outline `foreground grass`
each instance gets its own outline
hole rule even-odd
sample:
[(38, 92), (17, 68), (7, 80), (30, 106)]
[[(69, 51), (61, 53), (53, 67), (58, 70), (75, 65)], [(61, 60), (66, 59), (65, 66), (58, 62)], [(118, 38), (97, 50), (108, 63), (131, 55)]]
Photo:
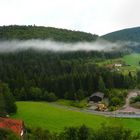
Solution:
[(59, 105), (64, 105), (70, 107), (84, 108), (88, 107), (87, 106), (87, 98), (80, 101), (76, 101), (78, 102), (70, 100), (60, 99), (55, 102), (53, 102)]
[(49, 103), (39, 102), (17, 102), (18, 110), (17, 114), (11, 117), (24, 120), (24, 121), (27, 126), (34, 127), (40, 127), (44, 129), (47, 129), (51, 131), (57, 132), (62, 131), (65, 127), (72, 126), (79, 126), (83, 124), (84, 124), (94, 129), (95, 129), (99, 128), (102, 123), (117, 125), (120, 124), (135, 131), (139, 131), (140, 125), (140, 119), (126, 119), (112, 118), (100, 116), (98, 116), (91, 114), (78, 111), (69, 110), (65, 108), (60, 107)]

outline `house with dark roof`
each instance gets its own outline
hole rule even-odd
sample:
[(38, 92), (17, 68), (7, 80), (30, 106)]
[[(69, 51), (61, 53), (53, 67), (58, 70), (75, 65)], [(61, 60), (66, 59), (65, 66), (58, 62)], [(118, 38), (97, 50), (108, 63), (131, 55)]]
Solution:
[(18, 120), (9, 118), (1, 118), (0, 116), (0, 128), (3, 129), (8, 129), (15, 133), (16, 135), (17, 133), (17, 137), (18, 136), (22, 139), (24, 135), (25, 130), (24, 123), (22, 120)]
[(100, 92), (95, 92), (97, 93), (93, 93), (89, 98), (89, 101), (93, 101), (93, 102), (97, 103), (103, 100), (104, 96), (104, 93)]

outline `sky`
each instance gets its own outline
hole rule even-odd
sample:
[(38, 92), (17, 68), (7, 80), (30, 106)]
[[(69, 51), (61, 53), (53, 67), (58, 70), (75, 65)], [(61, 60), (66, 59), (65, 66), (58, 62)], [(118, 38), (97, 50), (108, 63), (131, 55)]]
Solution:
[(114, 31), (126, 28), (135, 27), (140, 26), (140, 20), (139, 16), (140, 10), (140, 0), (0, 0), (0, 26), (5, 25), (28, 25), (47, 26), (60, 28), (64, 28), (74, 30), (78, 30), (95, 34), (101, 35)]

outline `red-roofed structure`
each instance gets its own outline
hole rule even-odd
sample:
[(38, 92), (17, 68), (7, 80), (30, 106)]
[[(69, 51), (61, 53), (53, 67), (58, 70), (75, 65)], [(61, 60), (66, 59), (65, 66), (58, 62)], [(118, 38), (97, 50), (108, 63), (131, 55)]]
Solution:
[(23, 137), (24, 133), (24, 122), (21, 120), (17, 120), (9, 118), (1, 118), (0, 116), (0, 128), (4, 129), (8, 129), (12, 131), (18, 135), (18, 136)]

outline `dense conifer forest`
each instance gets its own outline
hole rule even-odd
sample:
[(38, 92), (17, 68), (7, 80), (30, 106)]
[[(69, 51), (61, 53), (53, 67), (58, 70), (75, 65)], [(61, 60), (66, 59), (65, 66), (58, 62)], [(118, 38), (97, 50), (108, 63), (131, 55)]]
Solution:
[[(112, 72), (106, 68), (97, 66), (95, 62), (102, 59), (106, 59), (121, 56), (124, 54), (114, 52), (114, 53), (89, 52), (83, 52), (59, 53), (38, 51), (30, 49), (32, 50), (28, 50), (17, 52), (0, 54), (0, 73), (1, 81), (8, 83), (11, 90), (13, 94), (17, 100), (41, 100), (52, 101), (58, 98), (62, 98), (74, 100), (80, 100), (90, 95), (94, 92), (104, 90), (106, 91), (102, 91), (107, 93), (110, 91), (107, 89), (118, 88), (131, 88), (135, 87), (137, 82), (136, 77), (130, 74), (128, 75), (124, 75), (116, 72)], [(105, 84), (105, 89), (100, 89), (100, 84)], [(92, 62), (88, 61), (92, 59)], [(99, 82), (102, 80), (104, 82)]]

